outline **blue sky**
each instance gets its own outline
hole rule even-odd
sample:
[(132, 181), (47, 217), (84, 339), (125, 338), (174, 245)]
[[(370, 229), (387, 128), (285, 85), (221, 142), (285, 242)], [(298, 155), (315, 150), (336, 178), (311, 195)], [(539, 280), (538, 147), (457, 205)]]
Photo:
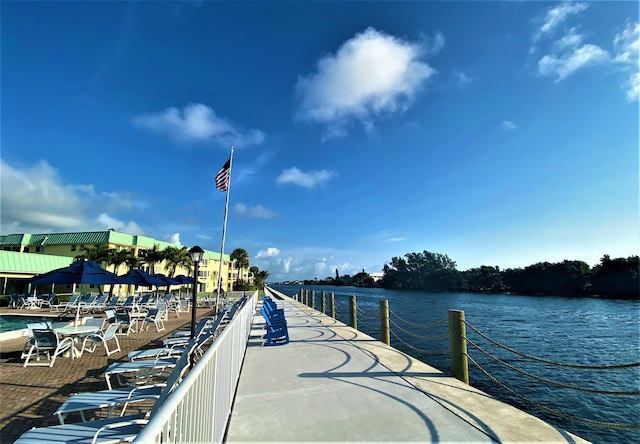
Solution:
[(86, 231), (112, 229), (219, 252), (226, 194), (215, 189), (213, 179), (235, 145), (225, 252), (242, 247), (249, 252), (251, 264), (270, 271), (270, 281), (309, 278), (380, 271), (393, 257), (424, 250), (447, 254), (462, 270), (483, 265), (518, 267), (541, 261), (583, 260), (594, 266), (604, 254), (622, 258), (640, 252), (638, 156), (639, 39), (638, 2), (1, 2), (1, 233)]

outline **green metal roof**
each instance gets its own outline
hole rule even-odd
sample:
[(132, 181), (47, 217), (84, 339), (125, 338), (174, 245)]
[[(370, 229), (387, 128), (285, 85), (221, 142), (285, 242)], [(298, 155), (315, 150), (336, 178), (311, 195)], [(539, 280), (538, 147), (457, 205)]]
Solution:
[[(53, 245), (112, 244), (126, 246), (138, 246), (144, 248), (152, 248), (157, 244), (161, 251), (170, 246), (177, 247), (172, 243), (158, 240), (145, 236), (128, 234), (112, 230), (106, 231), (63, 233), (46, 233), (32, 234), (28, 233), (12, 234), (0, 236), (0, 246), (14, 246), (23, 245), (32, 246)], [(205, 250), (205, 257), (209, 259), (219, 260), (220, 253)], [(225, 262), (230, 260), (230, 256), (225, 253), (224, 258)]]
[(0, 251), (0, 272), (9, 273), (31, 273), (38, 274), (43, 273), (70, 265), (73, 261), (73, 257), (58, 256), (30, 253), (23, 253), (8, 251)]
[[(206, 250), (205, 249), (204, 257), (208, 259), (217, 260), (219, 260), (220, 256), (220, 252), (214, 252)], [(224, 258), (225, 262), (230, 260), (230, 255), (226, 254), (225, 253)]]
[(10, 235), (0, 236), (0, 245), (21, 245), (29, 242), (30, 234), (8, 234)]

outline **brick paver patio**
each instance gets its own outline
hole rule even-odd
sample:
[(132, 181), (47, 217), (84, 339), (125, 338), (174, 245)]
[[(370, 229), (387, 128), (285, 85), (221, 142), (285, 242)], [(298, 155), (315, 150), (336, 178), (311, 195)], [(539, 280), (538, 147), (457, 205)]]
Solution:
[[(165, 322), (166, 329), (158, 333), (152, 324), (148, 330), (141, 332), (133, 332), (128, 336), (118, 336), (122, 351), (107, 357), (102, 346), (98, 347), (93, 354), (85, 352), (82, 357), (73, 360), (65, 357), (58, 357), (53, 367), (24, 367), (20, 355), (26, 338), (14, 339), (0, 342), (0, 443), (12, 443), (24, 432), (30, 428), (59, 424), (53, 412), (73, 393), (102, 390), (107, 388), (102, 372), (113, 362), (126, 360), (127, 352), (134, 350), (162, 346), (162, 340), (178, 329), (190, 329), (191, 314), (183, 311), (178, 319), (174, 313), (169, 314), (169, 320)], [(1, 308), (0, 314), (11, 315), (28, 313), (24, 310)], [(214, 315), (209, 307), (197, 308), (197, 317)], [(37, 310), (29, 310), (28, 314), (38, 314)], [(42, 314), (55, 314), (43, 309)], [(69, 422), (77, 420), (70, 415)]]

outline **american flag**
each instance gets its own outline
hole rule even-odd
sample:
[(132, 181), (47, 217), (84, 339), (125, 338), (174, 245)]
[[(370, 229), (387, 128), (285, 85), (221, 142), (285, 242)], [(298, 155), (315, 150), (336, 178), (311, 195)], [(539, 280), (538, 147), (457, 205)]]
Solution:
[(231, 177), (231, 158), (224, 164), (216, 176), (216, 188), (222, 191), (227, 191), (229, 188), (229, 180)]
[(216, 187), (219, 190), (224, 192), (229, 189), (230, 177), (230, 171), (231, 159), (230, 157), (220, 170), (215, 177)]

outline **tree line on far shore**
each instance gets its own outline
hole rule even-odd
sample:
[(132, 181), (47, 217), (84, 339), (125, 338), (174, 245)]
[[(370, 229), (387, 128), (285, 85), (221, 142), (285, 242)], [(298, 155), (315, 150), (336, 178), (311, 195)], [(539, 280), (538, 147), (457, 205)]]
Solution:
[(456, 263), (445, 254), (433, 253), (425, 250), (421, 253), (408, 253), (401, 257), (393, 257), (390, 263), (384, 265), (382, 278), (376, 282), (369, 274), (363, 271), (353, 276), (346, 275), (340, 276), (337, 269), (335, 278), (331, 277), (321, 280), (316, 279), (303, 282), (307, 285), (357, 286), (434, 291), (463, 291), (492, 293), (499, 292), (510, 292), (524, 294), (579, 296), (595, 296), (612, 298), (631, 299), (639, 299), (639, 259), (638, 255), (625, 258), (611, 258), (606, 254), (600, 259), (600, 263), (592, 267), (583, 261), (569, 260), (554, 263), (541, 262), (521, 268), (510, 268), (502, 270), (497, 266), (483, 266), (461, 271), (457, 270)]

